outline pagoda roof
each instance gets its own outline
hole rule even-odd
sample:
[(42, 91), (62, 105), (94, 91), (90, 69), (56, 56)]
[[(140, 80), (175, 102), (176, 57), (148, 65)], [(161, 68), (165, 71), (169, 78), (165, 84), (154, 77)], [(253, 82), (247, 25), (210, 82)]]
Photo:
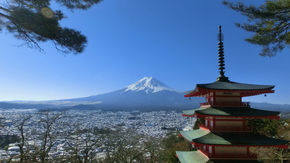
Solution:
[(179, 132), (186, 140), (191, 141), (194, 139), (199, 138), (199, 137), (207, 135), (207, 134), (211, 132), (209, 130), (201, 129), (197, 129), (195, 130), (183, 131), (179, 131)]
[(269, 116), (277, 116), (280, 112), (275, 111), (271, 111), (256, 109), (248, 107), (213, 107), (211, 106), (207, 108), (200, 108), (196, 109), (188, 110), (183, 111), (183, 115), (186, 116), (193, 116), (197, 114), (199, 115), (212, 116), (225, 116), (244, 117), (257, 117), (262, 116), (260, 117)]
[(264, 93), (272, 93), (275, 91), (271, 90), (276, 86), (272, 85), (266, 85), (248, 84), (235, 82), (229, 81), (215, 81), (215, 82), (204, 84), (198, 84), (196, 85), (196, 89), (189, 91), (186, 92), (185, 97), (200, 96), (206, 94), (210, 91), (237, 91), (242, 92), (241, 96), (246, 96), (259, 94)]
[(199, 110), (203, 109), (205, 108), (196, 108), (198, 109), (184, 110), (182, 112), (184, 116), (194, 116), (195, 112)]
[(205, 84), (197, 84), (197, 87), (202, 88), (209, 89), (226, 90), (264, 90), (273, 89), (274, 87), (274, 85), (262, 85), (250, 84), (240, 83), (229, 81), (216, 81), (216, 82)]
[(288, 141), (284, 140), (271, 138), (264, 136), (251, 133), (235, 133), (231, 132), (225, 133), (224, 132), (220, 133), (216, 133), (210, 132), (208, 134), (198, 138), (192, 140), (193, 142), (198, 143), (204, 144), (223, 145), (243, 145), (262, 146), (271, 146), (284, 145), (288, 143)]
[[(210, 132), (209, 130), (203, 129), (196, 129), (198, 130), (184, 131), (180, 132), (181, 135), (186, 139), (195, 143), (205, 144), (218, 145), (240, 145), (261, 146), (275, 146), (284, 145), (288, 143), (288, 141), (279, 139), (270, 138), (265, 136), (259, 135), (252, 133), (246, 133), (248, 132), (242, 133), (224, 132), (218, 133)], [(203, 134), (201, 134), (202, 130), (204, 130)]]
[(176, 151), (176, 154), (178, 158), (181, 163), (205, 163), (210, 160), (209, 159), (206, 155), (202, 154), (199, 150), (195, 151)]

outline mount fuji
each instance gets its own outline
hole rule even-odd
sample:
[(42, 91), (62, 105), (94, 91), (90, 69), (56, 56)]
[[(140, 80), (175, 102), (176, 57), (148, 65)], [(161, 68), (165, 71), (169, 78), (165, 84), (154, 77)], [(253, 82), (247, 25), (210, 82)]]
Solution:
[(202, 98), (193, 98), (190, 100), (184, 98), (184, 93), (175, 90), (169, 87), (156, 79), (152, 77), (144, 77), (138, 81), (122, 89), (108, 93), (104, 94), (86, 97), (80, 98), (71, 99), (63, 100), (58, 100), (58, 102), (65, 103), (79, 103), (79, 105), (72, 106), (75, 108), (78, 107), (82, 107), (84, 108), (89, 106), (87, 105), (94, 105), (90, 107), (95, 107), (104, 109), (106, 108), (115, 109), (123, 109), (127, 108), (144, 109), (148, 110), (149, 109), (164, 108), (164, 109), (168, 108), (183, 109), (188, 108), (192, 108), (198, 106), (200, 102), (205, 100)]
[[(25, 109), (29, 108), (42, 109), (91, 109), (114, 110), (184, 110), (189, 109), (198, 108), (200, 103), (205, 101), (205, 99), (200, 97), (195, 97), (190, 100), (184, 97), (184, 93), (175, 90), (171, 88), (154, 78), (150, 77), (144, 77), (138, 81), (122, 89), (115, 91), (103, 94), (86, 97), (70, 99), (47, 101), (26, 101), (4, 102), (0, 102), (0, 109)], [(261, 109), (270, 110), (274, 108), (278, 111), (285, 112), (289, 112), (290, 104), (281, 105), (283, 104), (258, 103), (252, 102), (251, 105), (252, 107)]]
[(132, 84), (128, 86), (125, 90), (125, 92), (134, 91), (138, 91), (136, 92), (142, 91), (140, 92), (144, 91), (146, 94), (151, 93), (156, 93), (162, 91), (175, 91), (164, 84), (157, 80), (152, 77), (145, 77), (135, 83)]

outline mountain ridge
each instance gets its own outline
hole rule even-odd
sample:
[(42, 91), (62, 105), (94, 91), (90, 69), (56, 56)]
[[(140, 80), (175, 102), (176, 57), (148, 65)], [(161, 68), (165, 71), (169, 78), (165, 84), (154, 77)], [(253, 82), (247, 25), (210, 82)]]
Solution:
[[(138, 109), (142, 109), (146, 108), (147, 110), (151, 108), (160, 109), (164, 108), (177, 110), (188, 109), (192, 109), (198, 107), (200, 103), (205, 101), (205, 99), (200, 97), (195, 97), (190, 100), (184, 97), (184, 93), (174, 90), (158, 80), (152, 77), (143, 77), (143, 78), (121, 89), (107, 93), (78, 98), (43, 101), (38, 101), (30, 102), (32, 101), (10, 102), (0, 102), (0, 108), (29, 108), (50, 109), (48, 108), (64, 109), (62, 108), (69, 109), (71, 108), (76, 109), (84, 109), (88, 108), (93, 109), (103, 109), (105, 110), (109, 108), (110, 110), (119, 109), (125, 110)], [(252, 102), (251, 105), (252, 107), (260, 109), (272, 110), (277, 107), (277, 110), (285, 112), (290, 111), (290, 105), (285, 104), (257, 103)]]

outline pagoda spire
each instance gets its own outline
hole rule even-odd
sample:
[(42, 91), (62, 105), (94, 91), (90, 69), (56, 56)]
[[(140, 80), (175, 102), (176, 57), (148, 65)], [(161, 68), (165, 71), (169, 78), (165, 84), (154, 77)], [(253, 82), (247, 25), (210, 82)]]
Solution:
[(220, 74), (218, 78), (217, 77), (217, 81), (221, 81), (225, 82), (230, 81), (227, 79), (229, 78), (224, 75), (225, 73), (224, 68), (225, 70), (224, 55), (223, 39), (223, 37), (221, 27), (221, 25), (219, 25), (219, 33), (218, 37), (219, 39), (218, 48), (218, 52), (219, 56), (218, 54), (219, 72)]

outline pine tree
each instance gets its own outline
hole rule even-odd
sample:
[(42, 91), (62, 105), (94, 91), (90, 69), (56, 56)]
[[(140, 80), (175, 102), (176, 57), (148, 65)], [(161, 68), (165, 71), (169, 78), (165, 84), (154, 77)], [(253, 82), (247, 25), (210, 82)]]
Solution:
[[(87, 42), (86, 37), (76, 30), (60, 26), (59, 22), (64, 18), (62, 11), (58, 10), (54, 10), (50, 8), (51, 0), (10, 0), (6, 1), (2, 1), (0, 4), (0, 30), (6, 29), (13, 34), (18, 39), (24, 40), (26, 44), (30, 47), (36, 47), (40, 49), (39, 42), (52, 41), (56, 48), (64, 52), (69, 52), (78, 53), (82, 52)], [(100, 0), (55, 0), (56, 3), (72, 10), (77, 9), (82, 9), (84, 10), (89, 8), (96, 3), (100, 2)]]
[(236, 23), (237, 26), (247, 31), (254, 33), (252, 37), (246, 39), (246, 41), (250, 43), (255, 44), (262, 46), (262, 50), (260, 54), (262, 56), (273, 56), (282, 51), (285, 47), (289, 46), (290, 42), (290, 35), (289, 31), (290, 21), (290, 0), (266, 0), (265, 3), (257, 7), (253, 5), (248, 6), (243, 3), (239, 2), (235, 3), (224, 1), (223, 4), (238, 12), (239, 12), (243, 15), (248, 17), (248, 22), (242, 24)]

